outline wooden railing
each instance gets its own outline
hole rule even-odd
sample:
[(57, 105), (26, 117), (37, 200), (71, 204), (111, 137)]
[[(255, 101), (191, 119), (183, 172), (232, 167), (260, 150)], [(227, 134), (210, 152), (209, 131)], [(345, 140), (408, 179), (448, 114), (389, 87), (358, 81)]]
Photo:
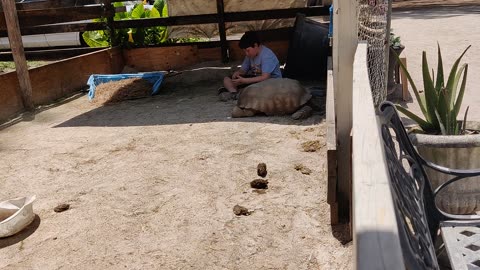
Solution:
[(387, 166), (385, 159), (378, 125), (370, 87), (367, 66), (367, 46), (366, 42), (360, 42), (355, 53), (353, 73), (353, 92), (352, 139), (352, 175), (353, 229), (355, 261), (356, 269), (364, 270), (381, 269), (405, 269), (401, 250), (388, 177)]
[[(252, 11), (244, 12), (224, 12), (224, 0), (217, 0), (217, 13), (196, 15), (178, 16), (115, 21), (114, 19), (115, 13), (126, 11), (125, 7), (114, 7), (111, 3), (123, 0), (80, 0), (76, 1), (70, 0), (45, 0), (45, 1), (26, 3), (17, 3), (7, 11), (4, 11), (5, 7), (0, 7), (0, 37), (6, 37), (8, 33), (7, 23), (4, 17), (5, 13), (14, 12), (18, 20), (21, 35), (26, 35), (71, 32), (81, 32), (97, 30), (150, 27), (157, 26), (167, 26), (190, 25), (214, 23), (218, 23), (220, 42), (215, 44), (221, 49), (223, 63), (228, 61), (228, 44), (226, 36), (226, 23), (234, 22), (290, 18), (295, 18), (297, 13), (301, 13), (307, 16), (329, 16), (329, 6), (323, 6)], [(106, 22), (98, 22), (88, 21), (97, 18), (105, 18)], [(11, 35), (13, 30), (9, 29)]]
[[(115, 12), (123, 12), (126, 10), (110, 8), (104, 6), (92, 6), (86, 7), (82, 6), (72, 7), (69, 6), (46, 9), (24, 10), (18, 10), (18, 16), (22, 31), (24, 35), (80, 31), (103, 30), (107, 29), (107, 24), (100, 22), (72, 22), (97, 18), (114, 16)], [(328, 7), (319, 6), (321, 7), (294, 8), (257, 11), (223, 13), (223, 23), (228, 22), (235, 22), (257, 20), (289, 18), (294, 18), (298, 12), (309, 16), (324, 16), (328, 15)], [(176, 16), (161, 18), (149, 18), (121, 21), (114, 21), (112, 25), (115, 29), (158, 26), (189, 25), (212, 23), (219, 23), (221, 17), (217, 14), (204, 14), (200, 15)], [(2, 13), (0, 19), (0, 36), (7, 36), (7, 29)], [(64, 23), (62, 24), (53, 24), (55, 23)]]

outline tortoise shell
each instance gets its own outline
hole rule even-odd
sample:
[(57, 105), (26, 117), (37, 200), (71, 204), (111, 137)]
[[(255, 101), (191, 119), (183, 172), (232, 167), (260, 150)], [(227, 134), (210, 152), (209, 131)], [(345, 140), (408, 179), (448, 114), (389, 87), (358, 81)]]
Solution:
[(293, 113), (310, 100), (311, 94), (296, 80), (285, 78), (274, 78), (250, 85), (242, 90), (238, 98), (237, 106), (245, 110), (250, 110), (256, 112), (261, 112), (267, 115), (283, 115)]

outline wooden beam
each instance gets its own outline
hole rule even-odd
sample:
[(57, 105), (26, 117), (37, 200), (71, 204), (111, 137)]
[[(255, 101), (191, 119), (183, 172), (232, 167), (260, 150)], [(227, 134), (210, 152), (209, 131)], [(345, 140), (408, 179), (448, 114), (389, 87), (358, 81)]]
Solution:
[(335, 109), (337, 117), (336, 121), (337, 125), (337, 146), (338, 167), (337, 171), (338, 181), (338, 187), (337, 200), (339, 207), (339, 222), (348, 224), (351, 210), (351, 195), (350, 178), (351, 172), (350, 159), (351, 153), (350, 134), (352, 126), (352, 97), (353, 75), (353, 63), (354, 55), (357, 44), (357, 27), (356, 18), (357, 0), (335, 0), (333, 6), (334, 6), (333, 17), (334, 21), (333, 46), (333, 56), (335, 100)]
[[(101, 2), (101, 0), (83, 0), (81, 4), (80, 1), (76, 0), (43, 0), (45, 1), (24, 2), (16, 3), (16, 7), (17, 11), (24, 10), (43, 9), (54, 8), (67, 7), (71, 7), (84, 5), (101, 4), (99, 3), (94, 3), (97, 2)], [(0, 10), (4, 10), (1, 7)]]
[(23, 105), (27, 111), (34, 111), (34, 106), (32, 96), (32, 88), (27, 65), (24, 53), (24, 51), (17, 14), (15, 3), (13, 0), (2, 0), (2, 5), (5, 12), (3, 18), (6, 23), (8, 27), (8, 32), (10, 47), (12, 51), (21, 92)]
[(328, 177), (327, 182), (327, 201), (330, 205), (330, 215), (331, 225), (335, 225), (338, 224), (338, 205), (336, 196), (337, 192), (337, 149), (336, 126), (335, 101), (333, 79), (333, 67), (332, 58), (328, 56), (327, 67), (327, 85), (326, 108), (327, 139), (327, 173)]
[[(77, 7), (87, 5), (104, 4), (104, 0), (46, 0), (40, 1), (42, 0), (37, 0), (33, 2), (20, 2), (16, 3), (16, 7), (17, 11), (22, 10), (45, 9), (54, 8)], [(113, 0), (110, 2), (124, 2), (124, 0)], [(2, 7), (0, 7), (0, 11), (3, 11)]]
[(223, 0), (217, 0), (217, 5), (218, 23), (219, 33), (221, 45), (222, 59), (223, 64), (228, 62), (228, 45), (226, 37), (226, 32), (224, 14), (224, 4)]
[[(106, 48), (98, 48), (82, 47), (80, 48), (55, 48), (43, 49), (32, 51), (26, 51), (24, 52), (26, 59), (31, 60), (56, 60), (63, 59), (80, 55), (92, 52), (101, 50)], [(0, 61), (13, 61), (13, 56), (11, 52), (0, 52)]]
[(406, 270), (399, 238), (398, 229), (392, 195), (389, 182), (388, 167), (384, 153), (380, 128), (378, 124), (371, 92), (367, 67), (367, 42), (360, 42), (355, 57), (353, 72), (354, 83), (353, 88), (352, 152), (353, 172), (353, 216), (355, 269), (360, 270), (383, 269), (396, 269)]
[[(81, 32), (98, 30), (102, 30), (106, 29), (106, 24), (102, 22), (88, 22), (84, 23), (76, 23), (64, 24), (46, 25), (26, 28), (22, 28), (21, 31), (22, 35), (27, 35), (44, 34), (53, 33), (76, 32)], [(262, 30), (260, 39), (267, 40), (271, 41), (288, 39), (292, 33), (293, 27), (286, 27), (282, 28)], [(0, 37), (4, 37), (8, 36), (7, 30), (0, 30)]]
[(110, 34), (109, 36), (110, 38), (110, 44), (113, 46), (117, 46), (119, 42), (117, 41), (115, 33), (115, 28), (113, 23), (114, 21), (115, 12), (111, 0), (105, 0), (104, 2), (105, 6), (104, 7), (107, 14), (109, 14), (107, 18), (107, 27)]
[[(98, 30), (102, 30), (106, 29), (106, 24), (102, 22), (87, 22), (83, 23), (58, 24), (51, 25), (35, 26), (36, 27), (22, 28), (21, 31), (22, 35), (27, 35), (44, 34), (53, 33), (76, 32), (81, 32)], [(6, 30), (0, 30), (0, 37), (6, 37), (8, 33)]]
[[(97, 13), (87, 14), (85, 18), (91, 19), (111, 15), (112, 10), (105, 12), (104, 8), (99, 7), (95, 7), (89, 11), (81, 7), (63, 8), (52, 9), (45, 11), (34, 10), (18, 12), (21, 25), (21, 31), (22, 35), (27, 35), (66, 32), (80, 32), (106, 29), (106, 24), (99, 22), (66, 23), (64, 22), (72, 21), (79, 16), (71, 14), (67, 16), (59, 16), (63, 13), (78, 9), (77, 14), (94, 11)], [(218, 23), (220, 17), (216, 14), (177, 16), (163, 18), (130, 20), (126, 21), (114, 21), (111, 26), (117, 29), (135, 27), (148, 27), (161, 25), (165, 26), (172, 25), (187, 25), (213, 23)], [(224, 13), (224, 22), (287, 18), (294, 18), (298, 12), (313, 16), (328, 15), (328, 10), (323, 7), (311, 7), (309, 8), (283, 9), (279, 10)], [(0, 37), (5, 37), (7, 34), (6, 27), (3, 18), (0, 18)], [(28, 12), (32, 12), (33, 17), (24, 20), (22, 19)], [(111, 2), (117, 2), (117, 0), (111, 0)], [(42, 15), (38, 19), (35, 17)], [(61, 24), (54, 24), (52, 23), (63, 23)], [(55, 12), (59, 12), (53, 16)], [(115, 12), (120, 12), (116, 9)]]
[[(329, 15), (328, 7), (311, 7), (307, 8), (302, 8), (282, 9), (255, 11), (224, 13), (224, 22), (232, 22), (256, 20), (291, 18), (295, 18), (297, 13), (302, 13), (308, 16), (318, 16)], [(218, 14), (205, 14), (203, 15), (175, 16), (163, 18), (158, 18), (142, 19), (123, 21), (115, 21), (114, 26), (119, 29), (124, 28), (128, 28), (149, 27), (163, 25), (161, 26), (184, 25), (204, 24), (211, 23), (218, 23)]]
[(329, 7), (323, 6), (318, 6), (316, 7), (299, 8), (279, 9), (257, 11), (237, 12), (225, 13), (225, 21), (228, 22), (248, 21), (255, 20), (275, 19), (290, 18), (295, 18), (297, 13), (301, 13), (307, 16), (329, 16)]
[[(401, 79), (402, 93), (402, 97), (403, 101), (410, 101), (412, 98), (409, 92), (408, 87), (408, 80), (406, 74), (403, 69), (400, 69), (398, 73), (397, 71), (397, 75), (400, 74)], [(406, 57), (401, 57), (400, 60), (405, 67), (406, 69), (407, 67), (407, 61)]]
[[(50, 9), (36, 10), (28, 10), (18, 11), (18, 18), (19, 22), (22, 27), (28, 27), (40, 25), (49, 24), (68, 22), (77, 21), (100, 18), (103, 17), (109, 17), (113, 11), (111, 10), (106, 11), (103, 6), (83, 6), (81, 7), (55, 8)], [(6, 25), (3, 16), (0, 19), (0, 30), (7, 30)]]

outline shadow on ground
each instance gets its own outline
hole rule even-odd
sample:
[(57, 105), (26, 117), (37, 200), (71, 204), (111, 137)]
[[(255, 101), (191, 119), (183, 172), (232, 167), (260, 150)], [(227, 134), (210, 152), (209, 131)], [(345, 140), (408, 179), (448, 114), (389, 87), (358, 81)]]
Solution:
[[(265, 116), (257, 116), (245, 118), (231, 118), (231, 113), (236, 101), (220, 102), (217, 96), (217, 89), (224, 75), (221, 71), (215, 74), (205, 73), (202, 79), (202, 74), (183, 74), (170, 79), (166, 79), (158, 95), (141, 99), (124, 101), (116, 104), (99, 106), (92, 105), (92, 109), (62, 123), (54, 127), (78, 127), (82, 126), (97, 127), (149, 126), (160, 125), (185, 124), (217, 122), (248, 122), (271, 123), (286, 125), (311, 125), (322, 121), (325, 117), (325, 97), (321, 95), (315, 97), (316, 102), (319, 106), (312, 117), (302, 120), (292, 120), (289, 115), (269, 117)], [(309, 81), (301, 83), (307, 87), (314, 87), (311, 89), (320, 89), (325, 87), (321, 82)]]
[(343, 245), (345, 245), (351, 242), (352, 241), (349, 224), (336, 224), (338, 225), (333, 225), (331, 226), (332, 230), (332, 235)]
[[(393, 10), (392, 14), (392, 18), (400, 17), (403, 18), (418, 19), (423, 20), (454, 17), (461, 16), (469, 14), (480, 14), (480, 5), (448, 5), (442, 6), (424, 6), (414, 7), (398, 8)], [(455, 26), (452, 26), (453, 31)], [(423, 12), (418, 12), (420, 10)]]
[(24, 240), (36, 231), (40, 225), (41, 221), (40, 217), (37, 215), (35, 215), (33, 222), (20, 232), (12, 236), (5, 238), (1, 238), (0, 241), (0, 249), (13, 245), (20, 242)]

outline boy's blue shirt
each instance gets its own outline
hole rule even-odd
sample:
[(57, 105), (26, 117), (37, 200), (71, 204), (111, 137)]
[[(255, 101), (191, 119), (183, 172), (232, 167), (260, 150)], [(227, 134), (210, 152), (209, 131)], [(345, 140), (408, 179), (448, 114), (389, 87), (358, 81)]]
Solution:
[(252, 59), (252, 58), (245, 57), (245, 58), (242, 64), (241, 69), (245, 71), (247, 75), (252, 75), (259, 76), (263, 73), (270, 73), (271, 78), (282, 78), (281, 70), (280, 69), (279, 61), (275, 54), (270, 49), (263, 45), (260, 45), (261, 47), (260, 53)]

